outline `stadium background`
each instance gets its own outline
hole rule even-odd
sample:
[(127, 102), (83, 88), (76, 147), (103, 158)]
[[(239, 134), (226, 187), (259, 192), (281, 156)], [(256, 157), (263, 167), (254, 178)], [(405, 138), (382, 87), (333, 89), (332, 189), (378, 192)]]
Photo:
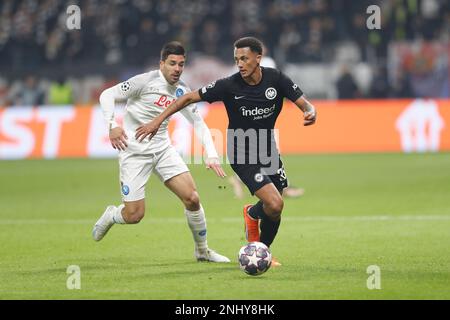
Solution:
[[(0, 298), (46, 298), (281, 299), (318, 298), (449, 298), (449, 198), (450, 102), (449, 98), (450, 24), (449, 2), (445, 0), (422, 0), (372, 1), (328, 0), (168, 1), (120, 0), (112, 1), (1, 0), (0, 11), (0, 240), (3, 244), (0, 265)], [(307, 189), (304, 198), (286, 201), (286, 221), (273, 248), (284, 263), (283, 270), (271, 270), (263, 281), (242, 285), (245, 276), (238, 273), (235, 266), (206, 266), (193, 263), (190, 238), (176, 199), (152, 178), (149, 205), (150, 217), (141, 225), (114, 231), (99, 245), (90, 240), (90, 228), (107, 204), (119, 201), (116, 152), (111, 148), (98, 104), (98, 95), (106, 88), (133, 75), (158, 67), (161, 44), (171, 40), (182, 40), (189, 52), (183, 77), (194, 89), (234, 72), (232, 43), (240, 36), (253, 35), (263, 40), (276, 65), (296, 81), (318, 109), (318, 124), (303, 128), (301, 113), (288, 101), (277, 124), (280, 146), (291, 182)], [(233, 199), (232, 191), (200, 166), (190, 165), (208, 215), (210, 244), (232, 258), (243, 241), (240, 213), (243, 202)], [(189, 154), (195, 145), (190, 127), (176, 116), (169, 129), (180, 153)], [(199, 106), (208, 125), (221, 136), (228, 122), (222, 104)], [(377, 263), (386, 275), (379, 294), (366, 289), (366, 266)], [(80, 265), (84, 280), (81, 294), (66, 289), (66, 269), (69, 264)], [(74, 3), (81, 8), (81, 30), (67, 30), (67, 8)], [(368, 5), (381, 7), (381, 30), (369, 30), (366, 26)], [(124, 110), (122, 105), (116, 109), (119, 119)]]
[[(449, 3), (441, 0), (409, 1), (283, 1), (146, 1), (2, 1), (0, 7), (2, 21), (0, 28), (0, 107), (0, 158), (115, 156), (109, 146), (103, 124), (95, 109), (102, 90), (135, 74), (157, 68), (160, 47), (168, 40), (178, 39), (188, 48), (188, 62), (183, 78), (195, 89), (235, 71), (232, 61), (232, 43), (238, 37), (251, 34), (261, 38), (278, 67), (288, 74), (319, 107), (321, 118), (314, 130), (302, 130), (290, 103), (286, 103), (288, 111), (279, 120), (281, 151), (289, 153), (309, 152), (424, 151), (450, 150), (450, 132), (448, 127), (449, 67)], [(203, 106), (206, 121), (215, 121), (213, 127), (224, 131), (226, 120), (222, 107)], [(65, 10), (72, 3), (81, 7), (81, 30), (69, 30), (66, 25), (69, 16)], [(368, 5), (377, 4), (381, 9), (381, 29), (369, 30), (366, 25)], [(182, 153), (190, 153), (192, 148), (175, 135), (174, 140)], [(305, 139), (297, 139), (286, 131), (296, 127)], [(38, 111), (27, 108), (40, 105), (52, 107)], [(185, 130), (192, 130), (178, 119), (175, 123)], [(390, 99), (388, 105), (378, 99)], [(78, 134), (72, 136), (73, 128), (77, 128)]]

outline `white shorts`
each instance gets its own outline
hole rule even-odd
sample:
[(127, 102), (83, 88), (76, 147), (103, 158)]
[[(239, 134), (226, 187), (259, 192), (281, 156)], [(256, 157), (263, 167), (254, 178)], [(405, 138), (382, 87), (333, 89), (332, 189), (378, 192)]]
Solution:
[(154, 168), (156, 174), (163, 183), (173, 177), (185, 172), (188, 172), (189, 170), (184, 161), (172, 145), (171, 145), (166, 149), (151, 155), (133, 154), (126, 151), (121, 151), (119, 155), (120, 177), (122, 200), (127, 202), (140, 200), (145, 198), (145, 186)]

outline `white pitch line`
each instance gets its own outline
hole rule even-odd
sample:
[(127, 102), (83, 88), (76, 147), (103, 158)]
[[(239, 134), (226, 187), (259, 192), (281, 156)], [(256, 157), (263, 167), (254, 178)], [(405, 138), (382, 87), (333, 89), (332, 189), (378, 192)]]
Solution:
[[(358, 221), (362, 222), (379, 221), (450, 221), (450, 215), (401, 215), (397, 216), (391, 215), (370, 215), (366, 216), (297, 216), (293, 217), (291, 216), (283, 217), (282, 220), (286, 222), (337, 222)], [(0, 219), (0, 225), (85, 225), (94, 224), (97, 219), (92, 219), (12, 219)], [(171, 224), (186, 223), (186, 218), (176, 218), (172, 217), (168, 218), (159, 217), (157, 218), (149, 217), (143, 221), (146, 224), (157, 223)], [(212, 218), (207, 217), (207, 221), (213, 223), (237, 223), (242, 222), (242, 218), (238, 217)]]

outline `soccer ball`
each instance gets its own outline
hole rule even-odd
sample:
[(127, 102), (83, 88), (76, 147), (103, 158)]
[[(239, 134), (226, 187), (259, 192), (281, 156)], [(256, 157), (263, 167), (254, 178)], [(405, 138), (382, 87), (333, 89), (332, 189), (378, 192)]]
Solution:
[(260, 242), (252, 242), (243, 246), (240, 250), (238, 256), (239, 265), (241, 270), (250, 275), (255, 276), (260, 275), (264, 273), (270, 268), (272, 260), (272, 256), (270, 251), (268, 247), (264, 244)]

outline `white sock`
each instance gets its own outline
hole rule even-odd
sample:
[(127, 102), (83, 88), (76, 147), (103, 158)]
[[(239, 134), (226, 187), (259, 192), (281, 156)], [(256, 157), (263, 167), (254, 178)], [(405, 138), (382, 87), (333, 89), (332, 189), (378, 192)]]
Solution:
[(126, 224), (126, 223), (122, 215), (122, 210), (124, 207), (123, 203), (116, 208), (116, 209), (113, 214), (113, 219), (114, 223), (119, 224)]
[(206, 236), (207, 231), (205, 215), (204, 211), (202, 206), (200, 204), (200, 209), (197, 211), (192, 211), (185, 209), (185, 214), (187, 218), (188, 224), (191, 230), (195, 244), (196, 249), (200, 251), (204, 251), (208, 248), (207, 241), (207, 234)]

